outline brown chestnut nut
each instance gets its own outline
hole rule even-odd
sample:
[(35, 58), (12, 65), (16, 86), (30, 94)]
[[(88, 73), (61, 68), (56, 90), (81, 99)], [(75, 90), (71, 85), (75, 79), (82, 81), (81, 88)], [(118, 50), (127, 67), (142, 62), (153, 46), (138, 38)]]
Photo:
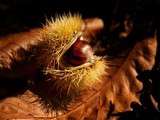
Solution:
[(71, 47), (68, 51), (67, 56), (66, 62), (74, 66), (77, 66), (83, 64), (87, 62), (91, 59), (93, 55), (93, 51), (91, 47), (87, 42), (87, 40), (85, 40), (82, 36), (77, 39), (77, 40)]

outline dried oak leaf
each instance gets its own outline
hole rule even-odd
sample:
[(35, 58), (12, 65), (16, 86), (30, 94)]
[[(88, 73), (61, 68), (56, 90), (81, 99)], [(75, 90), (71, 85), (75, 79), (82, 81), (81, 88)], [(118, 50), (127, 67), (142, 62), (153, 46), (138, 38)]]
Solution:
[(81, 98), (76, 105), (72, 106), (66, 111), (61, 111), (53, 112), (52, 114), (46, 113), (41, 109), (43, 109), (41, 105), (37, 103), (33, 104), (30, 102), (35, 100), (37, 96), (32, 93), (31, 91), (27, 91), (21, 96), (10, 97), (0, 100), (0, 119), (15, 119), (13, 118), (22, 119), (45, 119), (68, 120), (98, 120), (113, 119), (117, 118), (110, 115), (113, 113), (122, 112), (126, 111), (131, 110), (130, 106), (132, 102), (136, 102), (140, 104), (139, 98), (140, 96), (140, 92), (143, 87), (143, 83), (136, 78), (138, 74), (138, 70), (142, 71), (144, 70), (148, 70), (152, 69), (153, 65), (154, 65), (157, 45), (157, 41), (156, 36), (153, 37), (147, 38), (143, 40), (138, 41), (125, 57), (121, 58), (116, 58), (111, 61), (111, 65), (107, 72), (109, 73), (109, 76), (104, 77), (104, 84), (98, 89), (93, 90), (88, 93), (84, 93)]

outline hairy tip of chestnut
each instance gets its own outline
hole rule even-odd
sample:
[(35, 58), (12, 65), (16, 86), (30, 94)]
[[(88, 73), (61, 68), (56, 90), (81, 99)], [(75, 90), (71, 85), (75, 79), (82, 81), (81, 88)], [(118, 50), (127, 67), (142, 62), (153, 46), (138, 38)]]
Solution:
[(84, 37), (81, 37), (77, 39), (77, 40), (71, 47), (67, 52), (65, 56), (65, 62), (66, 62), (73, 66), (77, 66), (85, 63), (93, 57), (93, 51), (91, 47), (83, 38)]

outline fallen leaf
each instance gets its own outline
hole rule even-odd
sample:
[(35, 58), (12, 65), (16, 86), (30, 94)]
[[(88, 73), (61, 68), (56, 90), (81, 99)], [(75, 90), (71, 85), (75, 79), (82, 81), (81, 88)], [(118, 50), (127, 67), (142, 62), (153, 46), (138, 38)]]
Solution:
[[(123, 112), (131, 110), (131, 103), (134, 102), (141, 104), (139, 100), (140, 92), (143, 87), (143, 83), (136, 78), (139, 73), (139, 69), (141, 71), (147, 70), (151, 70), (155, 62), (155, 58), (157, 45), (157, 40), (155, 35), (154, 37), (146, 38), (143, 40), (139, 40), (128, 53), (125, 57), (121, 58), (114, 58), (110, 64), (116, 66), (112, 66), (106, 71), (111, 74), (109, 76), (105, 76), (104, 79), (105, 84), (101, 85), (99, 89), (97, 89), (83, 93), (82, 98), (70, 107), (70, 109), (66, 111), (60, 111), (51, 113), (53, 114), (43, 112), (41, 104), (32, 102), (38, 97), (29, 90), (25, 91), (21, 96), (15, 96), (6, 98), (1, 100), (0, 105), (0, 119), (11, 119), (15, 118), (20, 119), (47, 119), (68, 120), (97, 120), (114, 119), (118, 118), (110, 115), (113, 113)], [(3, 61), (8, 63), (10, 65), (10, 61)], [(3, 49), (0, 47), (1, 51)], [(2, 52), (1, 57), (3, 53)]]

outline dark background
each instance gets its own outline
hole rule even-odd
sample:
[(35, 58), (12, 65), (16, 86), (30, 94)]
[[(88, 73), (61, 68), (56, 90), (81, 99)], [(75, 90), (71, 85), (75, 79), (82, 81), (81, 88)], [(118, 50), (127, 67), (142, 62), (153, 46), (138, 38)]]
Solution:
[(21, 31), (28, 28), (32, 27), (41, 26), (42, 23), (44, 23), (46, 18), (50, 18), (51, 16), (55, 17), (55, 14), (68, 13), (69, 11), (72, 13), (78, 13), (82, 14), (84, 18), (87, 17), (98, 17), (102, 18), (105, 22), (107, 24), (111, 19), (115, 19), (119, 21), (122, 20), (125, 15), (128, 14), (134, 19), (135, 23), (140, 25), (139, 26), (145, 25), (144, 24), (149, 26), (149, 22), (151, 21), (155, 23), (158, 21), (159, 23), (160, 0), (0, 0), (0, 34), (6, 34), (10, 32), (14, 32)]

